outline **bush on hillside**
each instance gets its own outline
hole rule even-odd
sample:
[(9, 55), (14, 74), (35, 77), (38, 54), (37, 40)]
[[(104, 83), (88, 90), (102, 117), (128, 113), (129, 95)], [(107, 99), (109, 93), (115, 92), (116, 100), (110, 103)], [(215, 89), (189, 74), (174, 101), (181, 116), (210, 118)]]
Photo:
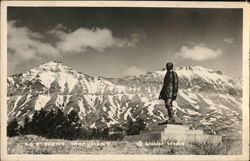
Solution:
[(19, 135), (19, 125), (16, 119), (14, 119), (8, 123), (7, 128), (7, 136), (11, 137)]
[(49, 111), (42, 109), (38, 111), (35, 111), (32, 118), (26, 116), (23, 123), (23, 126), (19, 126), (17, 120), (15, 119), (8, 124), (8, 136), (26, 135), (30, 135), (30, 134), (34, 135), (41, 136), (48, 138), (54, 138), (71, 140), (80, 139), (87, 139), (116, 140), (122, 140), (125, 134), (130, 135), (135, 135), (139, 134), (141, 130), (145, 129), (145, 124), (143, 119), (138, 118), (134, 121), (130, 118), (128, 118), (128, 122), (124, 128), (119, 125), (114, 125), (113, 127), (109, 128), (95, 129), (97, 128), (87, 129), (83, 128), (79, 117), (77, 112), (72, 109), (66, 116), (63, 111), (59, 108), (54, 107)]

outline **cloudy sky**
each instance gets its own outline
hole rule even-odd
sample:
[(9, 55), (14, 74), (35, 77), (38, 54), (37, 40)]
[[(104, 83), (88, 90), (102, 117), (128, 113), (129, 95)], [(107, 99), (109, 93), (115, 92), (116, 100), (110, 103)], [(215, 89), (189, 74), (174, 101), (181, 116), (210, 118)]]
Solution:
[(161, 70), (168, 61), (172, 61), (175, 66), (194, 66), (198, 65), (212, 69), (221, 71), (225, 74), (235, 78), (241, 77), (242, 67), (242, 10), (238, 9), (201, 9), (169, 8), (100, 8), (82, 7), (72, 8), (52, 7), (48, 8), (42, 7), (9, 7), (7, 11), (8, 25), (8, 75), (26, 71), (43, 63), (55, 60), (63, 62), (66, 65), (83, 73), (91, 75), (99, 75), (107, 77), (121, 77), (127, 75), (137, 75), (149, 71)]

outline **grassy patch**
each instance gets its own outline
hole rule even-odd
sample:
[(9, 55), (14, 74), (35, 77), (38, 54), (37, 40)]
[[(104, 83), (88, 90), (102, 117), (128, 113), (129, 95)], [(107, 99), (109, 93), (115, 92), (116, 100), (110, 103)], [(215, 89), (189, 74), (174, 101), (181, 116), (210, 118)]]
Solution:
[(97, 154), (136, 154), (141, 155), (145, 154), (158, 155), (192, 155), (230, 155), (241, 154), (242, 141), (232, 141), (221, 142), (216, 144), (207, 141), (202, 143), (193, 142), (188, 144), (180, 145), (176, 145), (168, 144), (174, 141), (170, 140), (163, 143), (158, 143), (156, 142), (150, 145), (145, 142), (141, 142), (144, 144), (139, 146), (138, 142), (134, 141), (130, 142), (126, 141), (112, 141), (90, 140), (77, 140), (73, 141), (58, 139), (49, 139), (32, 135), (28, 135), (24, 136), (20, 136), (8, 138), (8, 153), (11, 154)]

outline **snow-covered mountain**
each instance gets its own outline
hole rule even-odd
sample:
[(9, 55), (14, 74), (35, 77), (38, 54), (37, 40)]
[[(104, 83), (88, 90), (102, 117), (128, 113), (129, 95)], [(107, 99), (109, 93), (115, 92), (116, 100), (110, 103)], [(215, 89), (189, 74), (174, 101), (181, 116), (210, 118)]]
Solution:
[[(133, 120), (140, 116), (149, 124), (157, 121), (161, 121), (167, 118), (163, 100), (158, 100), (159, 92), (163, 83), (163, 79), (166, 72), (162, 71), (149, 72), (139, 76), (130, 76), (122, 78), (113, 78), (93, 77), (76, 71), (58, 62), (53, 61), (48, 63), (43, 64), (29, 71), (18, 74), (8, 77), (8, 114), (9, 120), (16, 118), (21, 122), (26, 114), (31, 118), (35, 111), (42, 108), (46, 110), (50, 110), (54, 108), (62, 108), (65, 114), (73, 110), (77, 111), (85, 127), (108, 127), (114, 124), (124, 124), (130, 116)], [(179, 91), (177, 99), (173, 104), (177, 111), (177, 116), (186, 124), (191, 125), (195, 128), (202, 128), (205, 132), (221, 134), (234, 133), (241, 134), (241, 126), (242, 122), (241, 107), (242, 89), (240, 81), (224, 75), (219, 71), (215, 71), (198, 66), (193, 67), (177, 67), (175, 70), (179, 77)]]

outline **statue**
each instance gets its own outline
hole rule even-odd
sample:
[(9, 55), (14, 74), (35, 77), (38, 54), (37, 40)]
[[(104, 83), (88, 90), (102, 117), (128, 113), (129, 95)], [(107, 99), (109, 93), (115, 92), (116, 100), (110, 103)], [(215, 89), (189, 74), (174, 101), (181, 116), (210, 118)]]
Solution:
[(159, 96), (159, 99), (161, 99), (165, 101), (165, 107), (167, 108), (168, 114), (169, 119), (165, 122), (168, 123), (175, 123), (174, 113), (172, 105), (173, 100), (176, 100), (178, 89), (178, 78), (177, 74), (173, 69), (173, 63), (169, 62), (166, 65), (167, 72), (164, 78), (164, 83)]

